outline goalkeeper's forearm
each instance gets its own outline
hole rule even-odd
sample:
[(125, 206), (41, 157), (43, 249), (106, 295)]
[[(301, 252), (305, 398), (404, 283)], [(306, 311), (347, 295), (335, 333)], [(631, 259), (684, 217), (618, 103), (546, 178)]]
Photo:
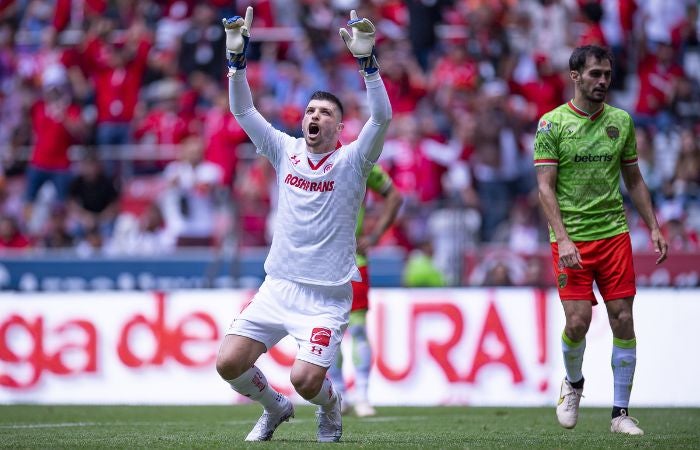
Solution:
[(230, 110), (242, 128), (256, 146), (262, 145), (262, 140), (265, 135), (266, 137), (267, 129), (270, 125), (253, 105), (252, 94), (247, 79), (245, 70), (238, 70), (229, 79), (229, 102)]
[(367, 159), (374, 161), (378, 159), (384, 145), (384, 140), (392, 115), (392, 110), (388, 95), (382, 80), (378, 72), (364, 76), (366, 86), (370, 117), (359, 134), (358, 139), (361, 148), (368, 148)]
[(237, 117), (252, 113), (255, 109), (252, 98), (252, 93), (246, 77), (246, 71), (244, 70), (237, 71), (228, 78), (229, 82), (229, 104), (231, 113)]
[(370, 121), (378, 125), (388, 124), (392, 117), (392, 110), (387, 91), (381, 78), (378, 72), (364, 76), (367, 92), (368, 103), (370, 115)]

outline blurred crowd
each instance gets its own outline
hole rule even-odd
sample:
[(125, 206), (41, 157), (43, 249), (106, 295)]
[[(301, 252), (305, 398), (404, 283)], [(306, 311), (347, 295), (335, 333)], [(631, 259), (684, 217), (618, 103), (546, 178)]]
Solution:
[[(539, 116), (573, 97), (567, 60), (573, 47), (588, 43), (608, 46), (615, 56), (614, 79), (608, 103), (626, 109), (635, 121), (640, 165), (672, 251), (698, 251), (700, 227), (700, 33), (696, 0), (247, 0), (1, 0), (0, 5), (0, 248), (69, 248), (84, 254), (163, 254), (187, 246), (268, 246), (275, 201), (274, 172), (256, 153), (229, 111), (222, 19), (253, 5), (255, 13), (247, 68), (256, 106), (275, 127), (300, 137), (302, 113), (313, 90), (334, 91), (345, 104), (343, 142), (354, 140), (366, 118), (366, 93), (355, 62), (336, 33), (352, 9), (374, 21), (378, 29), (377, 52), (395, 114), (380, 162), (406, 199), (398, 220), (379, 245), (403, 247), (410, 255), (428, 256), (448, 285), (456, 282), (463, 252), (498, 244), (519, 255), (532, 255), (547, 244), (547, 228), (539, 209), (531, 149)], [(628, 214), (634, 248), (649, 251), (648, 232), (632, 207)], [(380, 199), (369, 197), (367, 219), (370, 223), (381, 206)], [(485, 277), (497, 276), (504, 268), (497, 264)]]

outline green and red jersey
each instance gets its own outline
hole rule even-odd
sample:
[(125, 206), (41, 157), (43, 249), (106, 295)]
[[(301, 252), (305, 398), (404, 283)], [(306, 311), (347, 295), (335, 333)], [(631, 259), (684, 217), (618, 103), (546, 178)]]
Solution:
[[(387, 193), (393, 184), (392, 180), (386, 172), (376, 163), (371, 170), (366, 183), (367, 190), (372, 191), (383, 196)], [(356, 238), (362, 235), (363, 229), (363, 225), (365, 210), (365, 204), (363, 201), (358, 213), (355, 234)], [(367, 265), (367, 261), (366, 257), (358, 254), (356, 254), (356, 264), (360, 267)]]
[[(585, 113), (569, 101), (542, 116), (539, 122), (534, 145), (534, 166), (552, 165), (557, 167), (556, 197), (561, 211), (562, 221), (572, 241), (589, 241), (607, 238), (628, 231), (620, 188), (620, 171), (622, 166), (637, 164), (636, 140), (633, 122), (628, 113), (620, 109), (604, 104), (602, 109), (592, 115)], [(556, 240), (550, 226), (550, 241)]]

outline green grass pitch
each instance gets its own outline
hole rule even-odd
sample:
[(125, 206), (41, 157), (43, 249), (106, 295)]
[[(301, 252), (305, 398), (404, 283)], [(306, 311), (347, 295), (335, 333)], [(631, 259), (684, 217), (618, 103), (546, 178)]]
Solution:
[[(391, 449), (396, 448), (537, 448), (556, 449), (651, 448), (655, 449), (700, 448), (700, 409), (662, 408), (634, 408), (631, 414), (640, 419), (640, 425), (645, 431), (645, 436), (613, 435), (609, 430), (610, 418), (608, 409), (582, 408), (576, 430), (564, 430), (557, 425), (553, 408), (379, 407), (379, 416), (362, 419), (350, 416), (344, 418), (344, 433), (340, 444), (325, 444), (349, 448)], [(237, 406), (82, 406), (0, 405), (0, 448), (120, 448), (179, 448), (198, 449), (221, 448), (317, 448), (314, 409), (310, 406), (297, 406), (296, 417), (279, 427), (270, 443), (247, 443), (243, 441), (260, 414), (261, 408), (253, 405)]]

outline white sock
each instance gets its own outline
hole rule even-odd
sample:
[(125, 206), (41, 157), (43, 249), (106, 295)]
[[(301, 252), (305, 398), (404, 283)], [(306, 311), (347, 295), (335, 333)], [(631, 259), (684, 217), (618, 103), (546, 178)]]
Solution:
[(613, 346), (611, 362), (614, 382), (614, 401), (612, 405), (626, 409), (629, 405), (629, 401), (631, 393), (636, 365), (636, 338), (628, 340), (613, 338)]
[(255, 366), (253, 366), (237, 378), (232, 380), (226, 380), (230, 385), (232, 389), (240, 394), (245, 396), (262, 404), (266, 411), (271, 411), (279, 410), (283, 402), (284, 396), (272, 388), (267, 381), (263, 373)]
[(333, 404), (338, 397), (336, 393), (332, 383), (330, 379), (326, 377), (320, 390), (318, 394), (313, 398), (308, 400), (310, 403), (322, 406), (323, 407)]
[(582, 371), (582, 366), (586, 343), (585, 338), (578, 342), (571, 340), (563, 331), (562, 336), (562, 348), (565, 367), (568, 381), (574, 383), (579, 381), (583, 378)]

